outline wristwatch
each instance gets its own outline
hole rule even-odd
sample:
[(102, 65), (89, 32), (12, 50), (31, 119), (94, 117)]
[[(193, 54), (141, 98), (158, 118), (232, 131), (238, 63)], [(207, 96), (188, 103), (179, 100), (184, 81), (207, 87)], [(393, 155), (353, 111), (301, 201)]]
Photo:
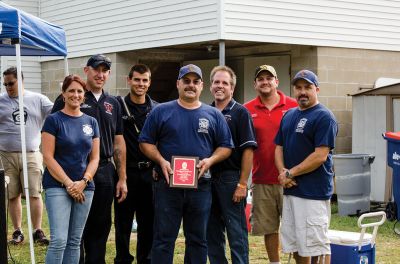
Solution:
[(88, 178), (84, 177), (81, 179), (85, 182), (86, 186), (90, 183), (90, 180)]
[(286, 178), (293, 180), (294, 178), (294, 177), (290, 172), (290, 170), (286, 170), (285, 173)]

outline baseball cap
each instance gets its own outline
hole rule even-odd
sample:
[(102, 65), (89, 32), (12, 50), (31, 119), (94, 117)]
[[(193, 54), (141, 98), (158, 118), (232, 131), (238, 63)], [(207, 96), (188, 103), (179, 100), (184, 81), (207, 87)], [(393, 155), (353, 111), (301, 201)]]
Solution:
[(90, 67), (97, 68), (99, 65), (104, 64), (109, 70), (111, 67), (111, 59), (102, 54), (97, 54), (92, 56), (91, 56), (87, 62), (87, 66), (92, 66)]
[(296, 74), (291, 83), (292, 83), (293, 86), (299, 79), (302, 79), (308, 82), (309, 83), (313, 84), (317, 87), (319, 87), (318, 76), (317, 78), (316, 74), (309, 70), (301, 70)]
[(255, 73), (254, 79), (256, 79), (259, 74), (263, 71), (267, 71), (271, 73), (275, 78), (277, 78), (277, 74), (274, 68), (275, 67), (273, 67), (269, 65), (261, 65), (257, 67)]
[(201, 69), (197, 66), (193, 64), (188, 64), (188, 65), (181, 67), (179, 71), (178, 80), (182, 78), (186, 75), (190, 73), (194, 73), (197, 74), (202, 80), (202, 73)]

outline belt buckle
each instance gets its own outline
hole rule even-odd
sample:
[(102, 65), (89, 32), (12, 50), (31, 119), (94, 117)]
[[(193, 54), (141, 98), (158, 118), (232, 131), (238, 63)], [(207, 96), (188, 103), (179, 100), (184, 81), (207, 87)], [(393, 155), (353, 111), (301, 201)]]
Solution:
[(149, 161), (147, 162), (141, 161), (143, 162), (138, 162), (138, 168), (140, 169), (149, 168), (150, 166), (150, 162)]

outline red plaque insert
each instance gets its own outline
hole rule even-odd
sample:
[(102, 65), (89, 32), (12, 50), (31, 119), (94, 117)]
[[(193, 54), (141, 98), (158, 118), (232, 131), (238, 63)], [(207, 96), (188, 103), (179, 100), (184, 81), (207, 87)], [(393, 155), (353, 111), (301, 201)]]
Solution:
[(170, 187), (187, 188), (197, 188), (198, 178), (198, 170), (196, 166), (198, 162), (199, 158), (198, 157), (180, 156), (172, 156), (171, 165), (172, 165), (173, 173), (170, 177)]

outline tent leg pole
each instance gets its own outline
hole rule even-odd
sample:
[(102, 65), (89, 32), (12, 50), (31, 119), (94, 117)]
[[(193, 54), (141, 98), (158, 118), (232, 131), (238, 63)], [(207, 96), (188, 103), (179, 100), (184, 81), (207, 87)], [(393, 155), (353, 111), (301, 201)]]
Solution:
[(69, 74), (68, 60), (67, 57), (64, 57), (64, 77), (68, 76)]
[(21, 142), (22, 159), (23, 167), (24, 188), (25, 192), (26, 200), (27, 220), (28, 226), (28, 232), (30, 245), (31, 263), (35, 264), (35, 259), (33, 243), (32, 228), (31, 218), (30, 203), (30, 199), (27, 168), (26, 146), (25, 127), (24, 102), (23, 101), (22, 81), (21, 64), (21, 55), (20, 44), (16, 44), (15, 48), (16, 48), (17, 73), (18, 79), (18, 92), (20, 120)]

